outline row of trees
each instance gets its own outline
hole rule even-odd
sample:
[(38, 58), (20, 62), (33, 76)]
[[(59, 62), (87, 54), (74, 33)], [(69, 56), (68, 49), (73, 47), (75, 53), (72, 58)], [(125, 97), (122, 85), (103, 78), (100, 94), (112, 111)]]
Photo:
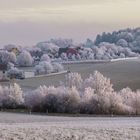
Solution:
[(104, 42), (105, 43), (100, 43), (98, 47), (88, 48), (84, 48), (81, 50), (79, 50), (79, 55), (81, 55), (77, 58), (84, 59), (103, 60), (107, 60), (119, 58), (134, 57), (139, 55), (131, 51), (131, 49), (122, 47), (121, 46), (117, 46), (117, 45)]
[(140, 28), (132, 29), (128, 28), (128, 29), (121, 30), (112, 32), (113, 33), (107, 33), (103, 32), (101, 35), (97, 35), (95, 42), (95, 46), (96, 44), (97, 46), (101, 43), (103, 42), (114, 43), (114, 44), (119, 45), (123, 47), (128, 47), (132, 49), (133, 50), (140, 50)]
[(8, 87), (4, 87), (0, 86), (0, 107), (3, 108), (17, 108), (23, 106), (33, 111), (42, 112), (66, 113), (77, 113), (100, 114), (140, 114), (140, 91), (138, 90), (135, 92), (133, 91), (129, 88), (125, 88), (119, 91), (114, 91), (114, 90), (111, 83), (110, 84), (110, 79), (107, 78), (97, 71), (96, 71), (86, 79), (82, 79), (80, 74), (76, 73), (69, 73), (66, 77), (65, 81), (62, 85), (57, 87), (51, 86), (49, 87), (45, 86), (41, 86), (35, 90), (25, 93), (22, 92), (20, 88), (16, 83), (12, 86)]
[(50, 57), (46, 54), (42, 55), (41, 59), (40, 57), (40, 63), (39, 61), (36, 65), (34, 60), (33, 58), (29, 52), (25, 50), (23, 51), (17, 56), (16, 57), (15, 53), (6, 51), (0, 51), (0, 57), (1, 63), (6, 64), (8, 66), (7, 75), (9, 77), (13, 77), (11, 76), (17, 75), (21, 77), (23, 76), (23, 71), (18, 69), (15, 65), (19, 67), (24, 67), (35, 66), (34, 70), (36, 75), (41, 74), (47, 74), (53, 72), (59, 72), (64, 70), (63, 66), (61, 64), (54, 62), (56, 63), (52, 63)]
[[(76, 50), (77, 53), (69, 53), (63, 52), (58, 58), (58, 54), (59, 46), (57, 49), (55, 43), (54, 46), (53, 46), (52, 42), (51, 45), (52, 48), (51, 49), (50, 46), (48, 42), (40, 43), (39, 42), (39, 46), (43, 52), (47, 52), (45, 53), (52, 57), (52, 59), (56, 59), (60, 61), (65, 61), (74, 60), (72, 61), (79, 60), (108, 60), (112, 59), (121, 58), (132, 57), (139, 56), (139, 54), (134, 52), (129, 48), (120, 46), (120, 45), (113, 44), (104, 42), (101, 43), (97, 46), (93, 45), (93, 42), (87, 41), (91, 43), (87, 43), (83, 44), (75, 45), (68, 46), (71, 47)], [(62, 44), (61, 46), (63, 46)]]
[[(133, 52), (133, 51), (137, 51), (140, 47), (140, 28), (135, 28), (137, 29), (130, 29), (115, 31), (112, 33), (104, 33), (101, 35), (97, 35), (95, 42), (89, 39), (84, 43), (79, 44), (75, 44), (72, 39), (50, 39), (49, 41), (37, 43), (35, 46), (31, 47), (25, 47), (25, 48), (17, 46), (11, 45), (7, 45), (3, 48), (8, 51), (0, 51), (0, 60), (4, 62), (10, 62), (15, 63), (20, 66), (31, 66), (37, 61), (35, 60), (40, 61), (41, 58), (43, 54), (47, 54), (51, 59), (55, 59), (56, 58), (60, 60), (75, 60), (96, 59), (111, 59), (128, 57), (137, 56), (138, 54)], [(75, 51), (77, 51), (77, 55), (73, 54), (68, 54), (64, 53), (58, 58), (59, 47), (60, 48), (65, 48), (69, 47), (76, 49), (77, 48), (79, 48)], [(19, 55), (16, 56), (13, 52), (9, 52), (12, 48), (16, 48), (20, 51)]]
[(23, 51), (22, 51), (17, 57), (15, 53), (2, 50), (1, 52), (0, 50), (0, 59), (1, 63), (8, 64), (6, 63), (10, 62), (14, 64), (17, 64), (19, 66), (32, 66), (33, 64), (33, 59), (29, 52), (25, 50)]
[[(93, 59), (100, 60), (108, 60), (110, 59), (130, 57), (138, 56), (139, 55), (133, 52), (128, 48), (124, 48), (120, 46), (117, 46), (113, 44), (106, 43), (102, 43), (98, 46), (100, 47), (88, 48), (84, 48), (84, 47), (78, 50), (78, 54), (76, 56), (75, 54), (67, 56), (65, 53), (62, 53), (61, 58), (59, 58), (56, 60), (62, 61), (62, 60), (66, 61), (71, 60), (84, 60), (88, 59), (95, 60)], [(17, 56), (12, 52), (4, 51), (0, 51), (0, 56), (2, 63), (6, 63), (10, 62), (10, 64), (15, 64), (19, 66), (31, 66), (35, 65), (35, 61), (31, 55), (29, 51), (24, 50)], [(45, 54), (41, 56), (39, 64), (35, 66), (35, 71), (40, 71), (38, 72), (36, 73), (42, 73), (41, 71), (44, 71), (43, 73), (47, 73), (45, 71), (43, 67), (47, 67), (44, 65), (48, 65), (47, 69), (51, 69), (51, 67), (53, 67), (51, 63), (51, 59), (49, 55), (47, 54)], [(62, 66), (58, 63), (55, 63), (54, 66), (56, 70), (54, 71), (58, 71), (62, 70)], [(58, 68), (57, 70), (56, 68), (57, 66)], [(42, 62), (43, 61), (45, 62)]]

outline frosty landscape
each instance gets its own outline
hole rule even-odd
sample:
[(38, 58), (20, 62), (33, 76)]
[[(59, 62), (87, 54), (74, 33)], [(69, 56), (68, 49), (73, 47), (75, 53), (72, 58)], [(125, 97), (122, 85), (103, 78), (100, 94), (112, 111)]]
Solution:
[(140, 0), (0, 0), (0, 140), (140, 140), (140, 14)]
[(135, 29), (128, 29), (117, 31), (110, 33), (103, 33), (102, 35), (98, 35), (94, 41), (90, 39), (83, 43), (75, 44), (72, 39), (51, 39), (47, 41), (38, 43), (34, 46), (26, 47), (14, 45), (6, 45), (0, 51), (0, 68), (1, 72), (0, 91), (0, 139), (11, 140), (21, 139), (38, 140), (54, 140), (56, 139), (61, 140), (65, 139), (72, 140), (107, 139), (116, 140), (140, 140), (140, 77), (140, 51), (139, 47), (140, 41), (140, 28)]

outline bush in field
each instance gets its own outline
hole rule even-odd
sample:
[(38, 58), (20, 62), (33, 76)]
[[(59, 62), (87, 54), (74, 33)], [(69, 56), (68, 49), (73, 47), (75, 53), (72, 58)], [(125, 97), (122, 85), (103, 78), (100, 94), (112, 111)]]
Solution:
[(7, 72), (7, 76), (10, 78), (20, 78), (24, 77), (23, 71), (18, 69), (19, 68), (13, 67), (11, 67)]
[(60, 72), (64, 70), (64, 66), (63, 68), (62, 64), (58, 63), (52, 63), (54, 73), (55, 72)]
[[(89, 90), (86, 90), (88, 94), (93, 98), (91, 99), (95, 101), (93, 102), (97, 101), (95, 102), (99, 102), (100, 105), (98, 105), (98, 107), (100, 106), (100, 108), (99, 108), (101, 112), (103, 112), (104, 113), (109, 111), (108, 109), (111, 105), (110, 99), (112, 94), (113, 94), (114, 90), (113, 90), (111, 82), (110, 84), (110, 79), (106, 78), (100, 73), (97, 71), (95, 71), (92, 76), (91, 74), (90, 77), (86, 79), (85, 80), (83, 85), (84, 87), (85, 88)], [(88, 93), (91, 92), (92, 94), (92, 96)]]
[(70, 88), (70, 89), (68, 88), (61, 87), (62, 89), (64, 88), (64, 90), (65, 92), (60, 93), (62, 94), (57, 94), (57, 112), (60, 113), (79, 113), (79, 109), (80, 97), (78, 91), (75, 87)]
[(136, 96), (135, 94), (136, 98), (134, 107), (136, 112), (134, 113), (139, 114), (140, 114), (140, 90), (137, 90), (136, 92)]
[(46, 61), (43, 61), (38, 64), (40, 65), (36, 65), (35, 68), (35, 74), (37, 75), (44, 74), (48, 74), (53, 72), (53, 67), (51, 63)]
[(77, 113), (79, 112), (79, 108), (80, 97), (78, 92), (76, 88), (75, 87), (69, 88), (71, 89), (64, 87), (56, 87), (58, 88), (52, 87), (48, 87), (44, 86), (39, 88), (34, 92), (29, 93), (31, 94), (26, 94), (25, 99), (25, 103), (28, 108), (32, 109), (32, 111), (41, 111), (45, 112), (62, 113)]
[(29, 52), (27, 51), (23, 51), (22, 54), (21, 52), (17, 58), (18, 65), (23, 67), (26, 66), (24, 67), (31, 66), (33, 65), (33, 59)]
[(54, 72), (59, 72), (64, 70), (63, 66), (61, 64), (54, 62), (56, 63), (52, 63), (47, 61), (41, 61), (38, 66), (37, 64), (35, 67), (35, 73), (36, 75), (47, 74)]
[(12, 84), (14, 85), (10, 85), (10, 87), (6, 87), (6, 86), (4, 87), (0, 86), (0, 107), (3, 108), (9, 108), (7, 109), (11, 108), (15, 108), (19, 107), (19, 106), (24, 104), (24, 102), (23, 93), (19, 85), (17, 84)]
[(138, 108), (139, 104), (138, 106), (138, 101), (140, 98), (139, 97), (139, 93), (138, 92), (134, 92), (129, 88), (125, 88), (121, 90), (121, 92), (120, 90), (118, 94), (120, 95), (122, 100), (123, 104), (125, 104), (127, 107), (125, 111), (129, 113), (129, 114), (133, 113), (134, 114), (135, 113), (137, 108)]
[(46, 93), (45, 95), (41, 89), (43, 87), (37, 89), (37, 90), (29, 92), (25, 94), (25, 104), (27, 107), (29, 109), (33, 111), (41, 111), (42, 109), (43, 101), (45, 97)]

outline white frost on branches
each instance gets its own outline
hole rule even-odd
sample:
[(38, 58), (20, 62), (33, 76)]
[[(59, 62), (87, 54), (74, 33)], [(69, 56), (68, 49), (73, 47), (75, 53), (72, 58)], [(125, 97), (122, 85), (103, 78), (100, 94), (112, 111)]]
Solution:
[(22, 52), (21, 52), (17, 58), (18, 65), (21, 66), (26, 66), (24, 67), (28, 66), (32, 66), (33, 64), (33, 59), (29, 52), (28, 51), (24, 51)]
[[(118, 92), (114, 91), (114, 90), (111, 83), (110, 84), (110, 79), (109, 79), (105, 77), (100, 73), (96, 71), (90, 76), (91, 77), (85, 79), (85, 80), (81, 78), (81, 75), (77, 73), (69, 73), (66, 77), (65, 84), (61, 86), (55, 87), (54, 86), (50, 87), (42, 86), (38, 88), (35, 92), (32, 92), (32, 94), (28, 94), (29, 97), (25, 97), (31, 101), (24, 104), (26, 104), (32, 106), (32, 109), (37, 111), (37, 107), (42, 111), (56, 112), (63, 113), (78, 113), (109, 114), (131, 114), (140, 113), (139, 107), (140, 107), (140, 91), (134, 92), (130, 89), (127, 88), (122, 90)], [(41, 96), (36, 98), (40, 99), (34, 102), (35, 95), (36, 96)]]
[(16, 84), (10, 85), (10, 87), (3, 86), (5, 87), (0, 86), (0, 107), (3, 108), (15, 108), (19, 106), (19, 105), (23, 105), (24, 104), (24, 100), (23, 93), (19, 85), (15, 83)]
[(62, 113), (80, 113), (103, 114), (140, 114), (140, 91), (138, 90), (135, 92), (133, 91), (129, 88), (125, 88), (119, 91), (114, 91), (114, 90), (110, 81), (111, 80), (107, 78), (97, 71), (96, 71), (86, 79), (82, 79), (80, 74), (76, 73), (70, 73), (66, 76), (65, 83), (62, 85), (57, 87), (51, 86), (49, 87), (45, 86), (41, 86), (35, 90), (28, 92), (24, 95), (20, 88), (17, 84), (15, 84), (9, 87), (4, 87), (0, 86), (0, 107), (3, 108), (15, 108), (19, 106), (19, 105), (23, 105), (32, 110), (33, 111), (47, 112)]

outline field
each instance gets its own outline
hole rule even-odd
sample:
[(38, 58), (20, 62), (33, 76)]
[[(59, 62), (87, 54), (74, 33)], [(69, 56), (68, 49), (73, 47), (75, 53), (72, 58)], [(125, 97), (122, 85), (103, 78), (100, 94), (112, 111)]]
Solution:
[(140, 118), (138, 117), (129, 117), (131, 118), (125, 117), (64, 117), (48, 116), (30, 115), (24, 114), (0, 113), (0, 140), (17, 140), (21, 139), (26, 140), (66, 140), (100, 140), (139, 140), (140, 138)]
[[(72, 72), (77, 72), (81, 74), (83, 78), (85, 78), (89, 76), (93, 71), (97, 70), (103, 74), (105, 76), (109, 77), (114, 86), (115, 90), (119, 90), (125, 87), (129, 86), (132, 90), (140, 89), (140, 59), (136, 60), (127, 60), (114, 62), (104, 63), (94, 64), (96, 63), (91, 63), (73, 64), (65, 64), (65, 66), (64, 66), (66, 70), (70, 70)], [(24, 80), (20, 80), (14, 81), (21, 85), (21, 87), (25, 90), (31, 90), (36, 88), (40, 86), (41, 85), (59, 85), (60, 83), (60, 81), (65, 82), (65, 74), (59, 74), (61, 75), (52, 76), (48, 76), (33, 78), (29, 78)]]
[(119, 90), (125, 87), (129, 86), (132, 90), (140, 89), (140, 59), (136, 59), (138, 60), (127, 60), (114, 62), (94, 64), (91, 63), (87, 64), (81, 64), (77, 65), (75, 64), (67, 66), (68, 68), (69, 66), (70, 71), (75, 72), (81, 73), (82, 77), (85, 78), (89, 76), (89, 74), (93, 73), (93, 71), (97, 70), (103, 74), (105, 76), (111, 79), (111, 81), (113, 84), (115, 89), (118, 90)]

